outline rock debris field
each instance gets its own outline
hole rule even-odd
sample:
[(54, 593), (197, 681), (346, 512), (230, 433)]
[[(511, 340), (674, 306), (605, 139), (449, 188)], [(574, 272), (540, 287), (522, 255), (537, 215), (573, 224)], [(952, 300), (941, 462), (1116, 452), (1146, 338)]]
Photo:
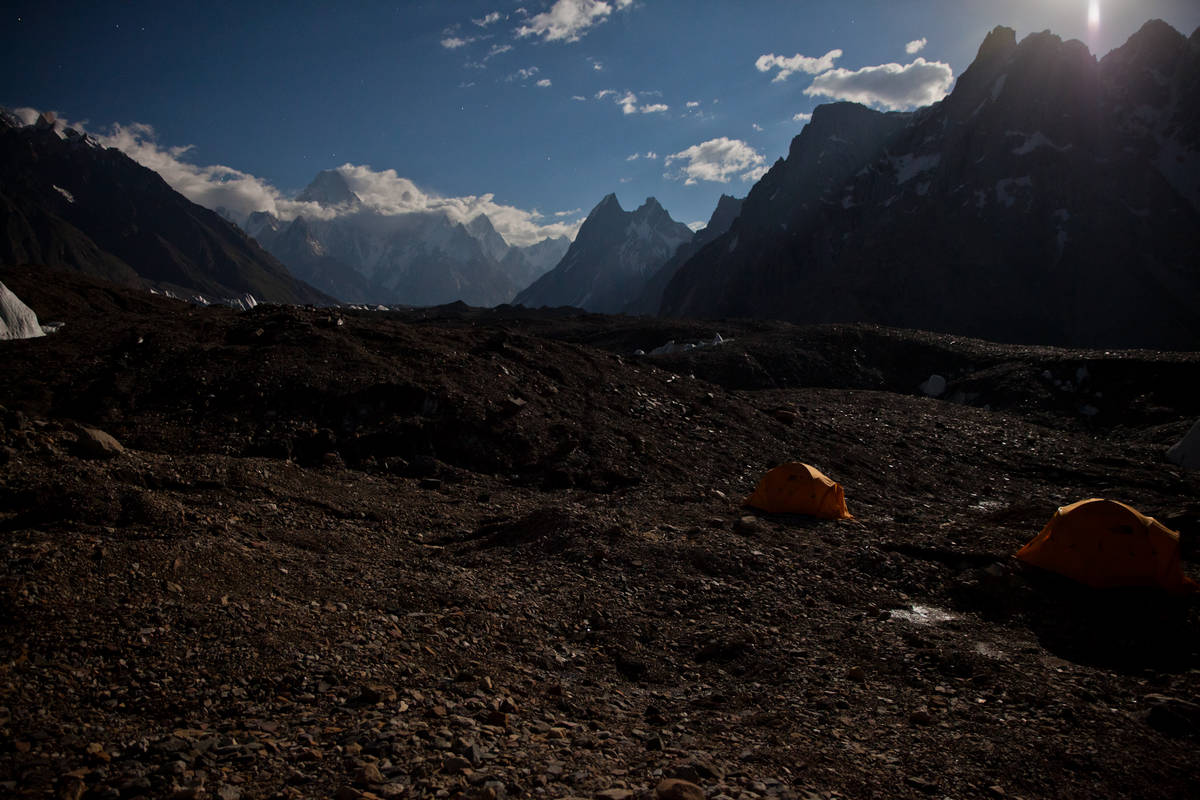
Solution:
[[(448, 308), (385, 312), (262, 306), (246, 312), (192, 306), (57, 272), (5, 268), (0, 279), (59, 333), (0, 345), (0, 795), (66, 798), (673, 798), (1200, 797), (1200, 605), (1151, 590), (1091, 590), (1021, 565), (1011, 557), (1061, 506), (1093, 495), (1122, 500), (1181, 533), (1185, 572), (1199, 578), (1200, 479), (1164, 457), (1200, 416), (1200, 353), (1066, 351), (872, 327), (638, 319), (546, 310)], [(842, 483), (853, 521), (754, 514), (740, 505), (769, 467), (799, 459)], [(667, 342), (713, 342), (719, 344), (640, 357)], [(938, 398), (920, 391), (937, 374)]]

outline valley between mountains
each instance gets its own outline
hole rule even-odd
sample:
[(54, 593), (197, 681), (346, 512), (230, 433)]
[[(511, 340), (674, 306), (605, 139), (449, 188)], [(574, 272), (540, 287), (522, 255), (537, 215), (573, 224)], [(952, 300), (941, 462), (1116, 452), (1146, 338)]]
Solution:
[[(1178, 533), (1183, 573), (1200, 580), (1200, 393), (1200, 38), (1154, 19), (1102, 58), (1076, 40), (996, 26), (950, 89), (950, 65), (917, 58), (926, 38), (907, 43), (911, 64), (835, 70), (834, 58), (765, 55), (742, 66), (752, 78), (776, 84), (807, 63), (823, 82), (891, 68), (946, 70), (941, 100), (907, 112), (836, 101), (784, 119), (799, 131), (773, 166), (742, 140), (708, 139), (744, 149), (745, 197), (722, 194), (706, 225), (680, 223), (653, 196), (628, 210), (609, 192), (590, 210), (527, 212), (486, 195), (437, 198), (390, 171), (351, 165), (323, 169), (293, 198), (238, 170), (178, 162), (187, 147), (158, 150), (207, 187), (259, 188), (269, 202), (250, 208), (199, 205), (147, 165), (50, 112), (0, 108), (0, 796), (69, 800), (378, 800), (846, 800), (852, 798), (1200, 798), (1200, 599), (1143, 588), (1092, 590), (1013, 559), (1061, 507), (1092, 496), (1124, 501)], [(552, 9), (592, 9), (569, 26), (552, 13), (492, 12), (414, 37), (442, 59), (479, 52), (472, 76), (516, 47), (491, 39), (505, 24), (523, 52), (564, 54), (591, 27), (620, 31), (645, 4), (557, 1)], [(852, 520), (755, 513), (742, 505), (767, 469), (795, 460), (813, 465), (843, 486)], [(636, 122), (706, 124), (713, 105), (608, 88), (564, 101)], [(566, 80), (525, 66), (500, 89), (550, 99)], [(677, 168), (696, 147), (613, 158)], [(363, 176), (391, 181), (385, 201), (363, 187)], [(590, 58), (573, 66), (594, 82), (606, 65)]]
[[(1183, 533), (1185, 572), (1198, 578), (1199, 480), (1163, 456), (1200, 413), (1193, 385), (1200, 355), (1015, 346), (876, 327), (629, 320), (582, 313), (453, 307), (385, 313), (291, 307), (203, 308), (44, 269), (3, 269), (0, 278), (45, 320), (71, 319), (58, 334), (9, 343), (1, 384), (2, 649), (0, 786), (16, 797), (651, 797), (665, 778), (684, 779), (712, 798), (1188, 796), (1197, 793), (1200, 608), (1151, 591), (1092, 591), (1026, 568), (1011, 559), (1061, 505), (1092, 495), (1119, 497)], [(795, 458), (816, 464), (844, 485), (853, 521), (755, 516), (739, 506), (766, 468)], [(633, 356), (665, 342), (711, 341), (718, 332), (725, 342), (664, 356)], [(958, 402), (923, 396), (916, 386), (938, 370)]]

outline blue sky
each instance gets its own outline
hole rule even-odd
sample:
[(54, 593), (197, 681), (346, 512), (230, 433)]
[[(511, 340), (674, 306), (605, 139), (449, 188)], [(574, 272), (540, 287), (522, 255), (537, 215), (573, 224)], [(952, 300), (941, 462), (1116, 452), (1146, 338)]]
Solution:
[[(1016, 28), (1019, 37), (1045, 29), (1087, 42), (1099, 56), (1122, 43), (1148, 19), (1159, 16), (1188, 35), (1200, 24), (1197, 0), (963, 0), (672, 2), (665, 0), (555, 0), (368, 3), (7, 2), (0, 16), (0, 105), (51, 110), (126, 147), (195, 199), (262, 206), (296, 193), (320, 170), (355, 164), (361, 187), (382, 197), (408, 191), (409, 203), (446, 202), (467, 213), (486, 209), (506, 238), (531, 240), (543, 233), (570, 229), (605, 193), (616, 192), (623, 206), (631, 209), (653, 194), (681, 222), (705, 221), (721, 192), (743, 196), (761, 171), (782, 155), (815, 105), (843, 96), (903, 109), (938, 97), (969, 64), (985, 34), (998, 23)], [(890, 95), (861, 94), (865, 78), (890, 71)]]

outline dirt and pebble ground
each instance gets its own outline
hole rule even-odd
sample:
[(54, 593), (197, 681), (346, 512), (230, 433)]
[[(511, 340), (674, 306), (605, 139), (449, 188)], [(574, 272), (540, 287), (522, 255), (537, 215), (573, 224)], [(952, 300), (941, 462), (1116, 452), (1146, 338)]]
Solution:
[[(643, 798), (1096, 797), (1200, 797), (1200, 605), (1149, 591), (1092, 591), (1022, 568), (1010, 557), (1061, 505), (1092, 495), (1123, 500), (1183, 532), (1186, 571), (1199, 578), (1200, 478), (1165, 461), (1164, 452), (1200, 415), (1200, 355), (1015, 347), (878, 328), (637, 320), (552, 311), (446, 309), (387, 313), (267, 307), (247, 312), (197, 308), (80, 279), (25, 269), (0, 271), (0, 279), (62, 332), (43, 339), (0, 343), (0, 795), (72, 798), (533, 797)], [(854, 521), (830, 522), (752, 514), (739, 506), (764, 470), (787, 459), (809, 461), (843, 484)], [(667, 356), (633, 356), (669, 341), (711, 340), (716, 332), (733, 341)], [(935, 371), (949, 380), (945, 399), (924, 398), (916, 387)]]

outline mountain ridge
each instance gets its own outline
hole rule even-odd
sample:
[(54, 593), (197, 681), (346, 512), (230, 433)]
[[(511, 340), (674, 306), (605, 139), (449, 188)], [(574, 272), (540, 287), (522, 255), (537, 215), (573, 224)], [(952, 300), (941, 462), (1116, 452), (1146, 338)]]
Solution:
[(693, 232), (685, 225), (672, 219), (655, 197), (648, 197), (639, 208), (626, 212), (621, 206), (614, 193), (609, 193), (590, 211), (574, 240), (556, 266), (516, 296), (512, 303), (529, 306), (574, 306), (601, 313), (621, 313), (644, 290), (644, 286), (679, 247), (693, 238)]
[[(1200, 251), (1200, 211), (1185, 191), (1200, 184), (1200, 157), (1191, 146), (1198, 94), (1186, 92), (1200, 76), (1200, 45), (1153, 22), (1099, 63), (1079, 41), (1065, 41), (1047, 31), (1016, 42), (1013, 30), (1001, 26), (990, 32), (950, 96), (931, 106), (897, 116), (843, 103), (820, 106), (781, 160), (752, 188), (732, 229), (688, 259), (665, 289), (660, 312), (673, 316), (751, 316), (806, 322), (866, 322), (963, 334), (1003, 341), (1088, 346), (1199, 347), (1200, 343), (1200, 279), (1193, 256)], [(1152, 44), (1164, 35), (1175, 43), (1173, 57)], [(1119, 69), (1122, 63), (1140, 64), (1135, 74)]]
[(0, 115), (0, 230), (0, 262), (66, 268), (122, 283), (212, 301), (251, 295), (258, 301), (329, 304), (335, 300), (292, 276), (287, 269), (241, 230), (215, 212), (187, 200), (158, 175), (115, 148), (105, 148), (89, 135), (62, 125), (45, 113), (29, 126), (7, 111)]

